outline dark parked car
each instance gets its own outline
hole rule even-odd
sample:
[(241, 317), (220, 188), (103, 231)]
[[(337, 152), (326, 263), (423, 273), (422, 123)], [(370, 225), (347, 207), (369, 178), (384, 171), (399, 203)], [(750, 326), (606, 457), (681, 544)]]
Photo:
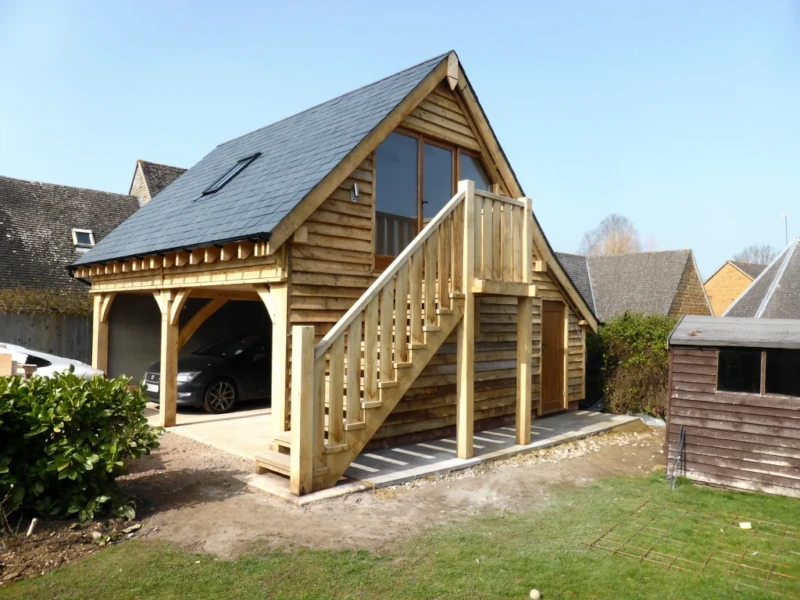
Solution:
[[(197, 351), (179, 356), (178, 364), (177, 405), (201, 407), (208, 413), (217, 414), (228, 412), (239, 402), (254, 399), (269, 398), (271, 377), (270, 345), (264, 339), (254, 336), (221, 340)], [(160, 363), (154, 363), (145, 374), (145, 393), (151, 401), (159, 403)]]

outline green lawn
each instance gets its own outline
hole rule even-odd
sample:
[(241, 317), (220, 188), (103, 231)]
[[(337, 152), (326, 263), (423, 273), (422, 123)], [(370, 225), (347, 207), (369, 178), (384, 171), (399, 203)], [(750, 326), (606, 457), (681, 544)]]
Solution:
[[(59, 571), (0, 590), (0, 599), (217, 599), (296, 599), (359, 598), (364, 599), (527, 598), (530, 588), (538, 588), (547, 600), (556, 598), (671, 599), (728, 597), (753, 598), (800, 597), (800, 580), (774, 575), (767, 589), (738, 588), (743, 583), (762, 585), (750, 575), (730, 575), (726, 568), (753, 575), (770, 562), (769, 554), (778, 554), (783, 565), (776, 570), (800, 579), (800, 501), (702, 488), (685, 483), (670, 492), (662, 475), (645, 478), (611, 478), (584, 488), (561, 490), (540, 510), (524, 514), (503, 513), (473, 519), (416, 538), (383, 555), (345, 551), (253, 552), (232, 562), (186, 553), (161, 543), (131, 541), (109, 549)], [(680, 551), (687, 569), (701, 563), (709, 553), (732, 560), (731, 566), (713, 558), (702, 572), (685, 572), (598, 549), (589, 549), (587, 544), (617, 525), (602, 544), (622, 549), (622, 542), (630, 540), (624, 551), (641, 556), (645, 551), (636, 549), (650, 542), (654, 549), (648, 556), (663, 562)], [(740, 520), (752, 521), (754, 529), (748, 532), (737, 527)], [(671, 539), (658, 539), (646, 534), (667, 531)], [(639, 530), (647, 522), (652, 529)]]

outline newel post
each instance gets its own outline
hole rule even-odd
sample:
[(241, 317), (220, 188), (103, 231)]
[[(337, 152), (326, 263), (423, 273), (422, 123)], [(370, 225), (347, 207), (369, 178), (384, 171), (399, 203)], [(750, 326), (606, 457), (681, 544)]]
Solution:
[(292, 331), (292, 358), (291, 403), (290, 417), (291, 421), (290, 492), (296, 495), (303, 495), (312, 491), (313, 470), (314, 412), (314, 326), (293, 326)]
[(462, 459), (471, 458), (474, 453), (473, 445), (474, 425), (474, 356), (475, 334), (475, 300), (472, 286), (475, 278), (474, 269), (475, 249), (474, 245), (475, 207), (474, 181), (465, 180), (458, 183), (458, 193), (465, 192), (464, 205), (464, 215), (462, 281), (464, 296), (464, 314), (457, 327), (457, 456)]
[[(516, 411), (516, 443), (523, 445), (531, 444), (532, 382), (532, 297), (526, 296), (518, 298), (517, 323), (517, 388)], [(530, 284), (532, 280), (533, 238), (533, 227), (532, 200), (528, 198), (520, 198), (524, 202), (523, 217), (521, 259), (523, 283)]]

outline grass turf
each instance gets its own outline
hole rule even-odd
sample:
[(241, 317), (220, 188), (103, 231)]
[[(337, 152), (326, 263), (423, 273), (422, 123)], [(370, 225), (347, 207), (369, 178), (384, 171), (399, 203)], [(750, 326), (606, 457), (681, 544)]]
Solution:
[[(538, 588), (545, 598), (681, 599), (736, 596), (750, 598), (800, 597), (800, 547), (786, 543), (781, 551), (787, 572), (798, 579), (783, 578), (764, 589), (742, 588), (740, 584), (754, 580), (725, 573), (724, 564), (713, 560), (703, 572), (683, 572), (586, 546), (616, 524), (617, 544), (638, 528), (628, 516), (649, 499), (638, 515), (648, 519), (658, 512), (653, 524), (671, 532), (672, 540), (656, 541), (656, 550), (671, 555), (682, 549), (684, 556), (702, 559), (712, 549), (745, 555), (743, 573), (748, 563), (761, 567), (765, 556), (776, 551), (778, 537), (768, 535), (771, 526), (757, 524), (760, 520), (780, 523), (800, 531), (800, 500), (711, 489), (684, 483), (670, 492), (662, 475), (639, 478), (609, 478), (580, 489), (562, 489), (553, 494), (546, 504), (523, 514), (498, 513), (464, 521), (415, 538), (382, 555), (352, 551), (297, 550), (282, 552), (254, 552), (229, 562), (206, 555), (186, 553), (162, 542), (129, 541), (42, 577), (14, 584), (0, 591), (0, 599), (45, 598), (56, 600), (105, 598), (126, 599), (314, 599), (527, 598), (531, 588)], [(729, 521), (729, 525), (699, 526), (702, 517), (674, 520), (674, 510), (687, 510)], [(739, 530), (737, 519), (749, 520), (765, 531), (764, 539), (752, 540), (752, 533)]]

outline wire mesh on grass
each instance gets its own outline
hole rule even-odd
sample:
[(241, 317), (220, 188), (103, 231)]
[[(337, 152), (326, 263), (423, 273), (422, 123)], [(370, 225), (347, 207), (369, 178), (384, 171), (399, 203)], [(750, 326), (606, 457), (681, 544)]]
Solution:
[[(697, 573), (718, 573), (736, 577), (737, 587), (755, 588), (786, 597), (797, 597), (800, 592), (800, 529), (785, 524), (748, 519), (740, 515), (694, 512), (674, 505), (654, 503), (648, 500), (593, 541), (585, 543), (591, 548), (659, 565), (665, 568)], [(740, 522), (751, 522), (751, 529), (741, 529)]]

